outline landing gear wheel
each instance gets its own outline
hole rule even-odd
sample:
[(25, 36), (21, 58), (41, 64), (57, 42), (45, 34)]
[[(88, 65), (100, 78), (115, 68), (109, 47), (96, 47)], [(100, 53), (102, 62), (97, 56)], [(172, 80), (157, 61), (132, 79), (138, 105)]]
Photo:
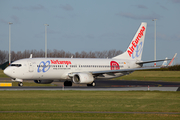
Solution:
[(72, 86), (72, 82), (70, 81), (65, 81), (64, 84), (64, 86)]
[(24, 85), (22, 84), (24, 83), (20, 82), (19, 81), (18, 86), (22, 87)]
[(94, 87), (96, 85), (95, 82), (90, 83), (92, 84), (87, 84), (87, 86), (93, 86)]
[(91, 83), (93, 87), (97, 85), (95, 84), (97, 83), (93, 82)]

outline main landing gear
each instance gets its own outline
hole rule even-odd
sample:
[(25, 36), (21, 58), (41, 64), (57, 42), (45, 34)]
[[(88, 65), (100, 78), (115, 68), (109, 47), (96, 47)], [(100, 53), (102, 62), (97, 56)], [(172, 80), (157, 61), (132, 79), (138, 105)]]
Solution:
[(65, 81), (64, 84), (64, 86), (72, 86), (72, 82), (70, 81)]
[[(64, 86), (72, 86), (72, 81), (65, 81), (64, 84)], [(91, 86), (95, 87), (94, 86), (97, 84), (94, 82), (90, 83), (92, 84), (87, 84), (88, 87)]]
[(92, 84), (87, 84), (87, 86), (93, 86), (94, 87), (96, 85), (95, 82), (90, 83)]

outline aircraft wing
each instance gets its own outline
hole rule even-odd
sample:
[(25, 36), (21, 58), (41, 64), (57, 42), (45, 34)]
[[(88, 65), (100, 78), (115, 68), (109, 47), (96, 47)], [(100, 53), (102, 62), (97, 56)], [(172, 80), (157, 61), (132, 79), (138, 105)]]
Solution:
[(93, 71), (89, 73), (92, 73), (93, 75), (100, 74), (111, 73), (115, 73), (126, 72), (130, 72), (134, 71), (143, 70), (155, 69), (159, 69), (161, 67), (148, 67), (144, 68), (140, 68), (128, 69), (124, 69), (114, 70), (100, 71)]
[(143, 64), (150, 63), (163, 61), (168, 60), (172, 60), (170, 59), (162, 59), (164, 60), (160, 60), (148, 61), (144, 61), (136, 62), (136, 64)]

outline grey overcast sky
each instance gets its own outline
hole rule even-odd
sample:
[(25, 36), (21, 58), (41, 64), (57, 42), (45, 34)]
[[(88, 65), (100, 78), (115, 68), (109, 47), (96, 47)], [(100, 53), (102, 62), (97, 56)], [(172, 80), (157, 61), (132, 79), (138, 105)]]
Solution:
[[(75, 53), (76, 52), (87, 51), (85, 52), (94, 51), (112, 50), (113, 49), (125, 51), (132, 39), (141, 23), (142, 22), (147, 22), (147, 28), (143, 56), (144, 61), (154, 59), (154, 23), (152, 19), (156, 18), (157, 36), (157, 59), (163, 59), (166, 57), (171, 58), (175, 53), (180, 51), (180, 0), (0, 0), (0, 50), (4, 50), (8, 51), (9, 29), (8, 22), (12, 22), (11, 29), (12, 50), (14, 51), (35, 50), (44, 50), (45, 30), (44, 24), (49, 24), (47, 29), (48, 49), (52, 50), (54, 49), (67, 51)], [(180, 63), (179, 53), (177, 56), (176, 63)]]

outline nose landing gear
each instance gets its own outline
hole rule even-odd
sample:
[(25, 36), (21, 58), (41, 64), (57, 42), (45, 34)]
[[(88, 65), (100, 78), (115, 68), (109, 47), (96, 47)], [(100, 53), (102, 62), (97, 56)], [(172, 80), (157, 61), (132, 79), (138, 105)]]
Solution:
[(15, 78), (14, 79), (10, 79), (14, 82), (19, 82), (18, 85), (18, 86), (22, 87), (23, 85), (23, 79)]
[(19, 81), (18, 86), (22, 87), (24, 85), (22, 84), (24, 83), (20, 82)]

